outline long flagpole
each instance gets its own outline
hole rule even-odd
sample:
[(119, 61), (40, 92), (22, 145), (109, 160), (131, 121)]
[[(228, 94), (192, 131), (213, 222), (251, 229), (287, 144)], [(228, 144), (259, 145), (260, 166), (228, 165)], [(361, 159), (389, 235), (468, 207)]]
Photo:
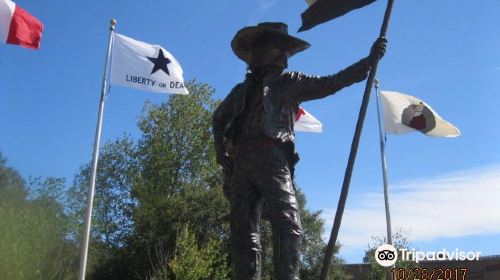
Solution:
[[(378, 57), (372, 64), (365, 88), (364, 94), (358, 118), (355, 132), (352, 143), (348, 162), (345, 173), (336, 213), (329, 241), (325, 249), (325, 254), (319, 280), (326, 280), (334, 251), (341, 222), (344, 210), (354, 165), (361, 134), (366, 113), (369, 101), (370, 93), (372, 89), (374, 79), (376, 75), (378, 64), (380, 57)], [(379, 37), (385, 37), (387, 30), (394, 0), (388, 0), (388, 2), (383, 21)]]
[(393, 245), (392, 236), (391, 218), (389, 206), (388, 184), (387, 169), (386, 157), (385, 150), (385, 142), (386, 144), (384, 132), (382, 125), (382, 121), (380, 101), (379, 80), (375, 79), (375, 83), (377, 102), (377, 110), (379, 130), (380, 146), (381, 158), (383, 179), (384, 189), (384, 197), (386, 217), (387, 235), (387, 243)]
[(85, 276), (88, 252), (88, 248), (90, 236), (90, 228), (92, 211), (97, 169), (99, 153), (99, 149), (102, 126), (102, 120), (104, 109), (107, 85), (108, 75), (109, 58), (111, 50), (113, 33), (116, 24), (116, 20), (112, 18), (109, 29), (110, 29), (108, 46), (106, 56), (100, 100), (99, 107), (97, 124), (94, 143), (91, 179), (87, 199), (87, 209), (85, 219), (83, 234), (83, 238), (80, 256), (79, 274), (78, 279), (80, 280), (84, 280)]
[[(380, 80), (376, 79), (374, 80), (376, 92), (377, 110), (378, 121), (379, 131), (380, 147), (381, 157), (381, 164), (383, 177), (384, 191), (384, 198), (386, 218), (387, 236), (387, 243), (393, 246), (392, 235), (392, 231), (390, 213), (389, 204), (388, 189), (387, 168), (385, 151), (385, 147), (386, 139), (383, 127), (382, 126), (382, 121), (380, 101), (379, 81)], [(386, 279), (390, 280), (392, 277), (390, 270), (387, 273)], [(391, 267), (394, 268), (394, 265)]]

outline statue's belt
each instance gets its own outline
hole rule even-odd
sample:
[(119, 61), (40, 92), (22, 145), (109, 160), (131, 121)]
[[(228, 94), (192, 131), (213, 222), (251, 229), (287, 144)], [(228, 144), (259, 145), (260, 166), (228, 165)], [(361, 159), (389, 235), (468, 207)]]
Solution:
[(279, 140), (265, 137), (267, 138), (263, 139), (258, 139), (254, 140), (246, 141), (240, 144), (235, 145), (231, 150), (230, 153), (231, 156), (235, 156), (242, 153), (253, 151), (257, 150), (276, 146), (277, 147), (283, 143)]

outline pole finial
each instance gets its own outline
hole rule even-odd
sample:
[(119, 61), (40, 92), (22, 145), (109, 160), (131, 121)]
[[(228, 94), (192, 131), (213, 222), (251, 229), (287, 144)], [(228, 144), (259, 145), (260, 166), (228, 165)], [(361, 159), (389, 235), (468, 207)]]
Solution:
[(376, 78), (374, 80), (375, 89), (376, 87), (378, 90), (379, 86), (379, 80), (380, 79)]
[(114, 30), (117, 22), (116, 19), (114, 19), (114, 18), (110, 20), (110, 30)]

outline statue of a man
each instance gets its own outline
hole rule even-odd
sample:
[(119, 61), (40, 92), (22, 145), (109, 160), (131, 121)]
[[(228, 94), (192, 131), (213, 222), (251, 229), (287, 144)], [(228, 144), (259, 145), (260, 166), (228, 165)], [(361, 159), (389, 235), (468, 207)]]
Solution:
[(245, 81), (236, 85), (215, 111), (213, 117), (213, 130), (218, 163), (222, 165), (225, 177), (224, 192), (230, 201), (230, 218), (231, 238), (236, 279), (241, 280), (260, 279), (261, 261), (261, 250), (259, 228), (262, 205), (266, 203), (273, 232), (273, 251), (274, 279), (283, 280), (299, 280), (299, 253), (302, 235), (301, 225), (293, 180), (294, 167), (299, 158), (294, 150), (294, 120), (300, 103), (329, 96), (343, 88), (366, 79), (372, 60), (384, 56), (386, 39), (380, 39), (375, 42), (368, 57), (364, 58), (336, 74), (322, 77), (308, 76), (298, 72), (284, 72), (288, 58), (310, 46), (307, 42), (289, 35), (286, 24), (265, 22), (254, 26), (246, 27), (237, 32), (231, 44), (234, 53), (249, 65)]

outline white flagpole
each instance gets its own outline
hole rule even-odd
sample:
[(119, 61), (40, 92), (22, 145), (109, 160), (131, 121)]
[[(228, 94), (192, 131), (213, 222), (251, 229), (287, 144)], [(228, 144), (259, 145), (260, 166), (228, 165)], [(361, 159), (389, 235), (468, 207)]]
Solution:
[(84, 280), (85, 278), (88, 250), (90, 235), (90, 228), (94, 194), (99, 152), (99, 148), (102, 126), (102, 120), (104, 108), (106, 94), (108, 75), (109, 58), (111, 50), (113, 32), (117, 21), (113, 18), (110, 23), (110, 28), (109, 39), (103, 78), (98, 115), (98, 118), (94, 143), (91, 179), (87, 199), (87, 209), (85, 219), (82, 244), (80, 256), (79, 276), (78, 277), (79, 280)]
[(389, 207), (388, 186), (387, 171), (387, 167), (385, 151), (385, 135), (384, 130), (382, 126), (382, 121), (380, 101), (379, 80), (375, 79), (374, 84), (376, 89), (377, 101), (377, 110), (379, 130), (380, 144), (381, 158), (383, 178), (384, 190), (384, 196), (386, 217), (387, 231), (387, 243), (393, 245), (391, 224), (391, 220)]

